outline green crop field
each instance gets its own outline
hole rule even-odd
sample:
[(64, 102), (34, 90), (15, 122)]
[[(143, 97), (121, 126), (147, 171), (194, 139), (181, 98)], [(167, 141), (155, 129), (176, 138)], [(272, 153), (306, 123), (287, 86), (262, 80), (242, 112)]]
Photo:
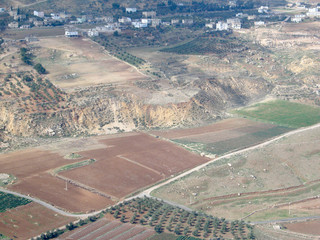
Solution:
[(243, 136), (238, 137), (229, 139), (222, 141), (211, 143), (192, 142), (185, 139), (177, 139), (172, 141), (175, 142), (189, 150), (200, 153), (213, 154), (221, 155), (230, 152), (238, 150), (252, 146), (265, 141), (266, 140), (280, 135), (284, 133), (288, 132), (293, 129), (291, 128), (279, 126), (274, 126), (273, 128), (266, 129), (251, 133), (248, 133)]
[(8, 194), (0, 192), (0, 212), (4, 212), (8, 209), (14, 208), (19, 206), (21, 205), (25, 205), (29, 203), (31, 203), (31, 201), (27, 199), (19, 197), (17, 197), (11, 194)]
[(312, 106), (296, 103), (280, 100), (277, 100), (269, 102), (259, 103), (255, 105), (238, 110), (232, 112), (241, 116), (272, 123), (283, 126), (294, 128), (309, 126), (320, 122), (320, 108), (316, 106)]

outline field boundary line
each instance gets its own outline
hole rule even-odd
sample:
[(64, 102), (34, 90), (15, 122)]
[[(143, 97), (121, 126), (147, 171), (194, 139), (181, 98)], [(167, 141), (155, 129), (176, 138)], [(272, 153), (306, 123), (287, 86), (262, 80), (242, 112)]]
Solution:
[(80, 214), (70, 213), (63, 210), (50, 204), (43, 201), (39, 199), (32, 197), (19, 193), (5, 189), (0, 187), (0, 191), (5, 193), (15, 195), (24, 198), (28, 199), (45, 207), (61, 215), (69, 217), (84, 218), (85, 218), (96, 215), (101, 213), (101, 210), (94, 212), (86, 214)]
[(53, 175), (53, 176), (58, 178), (71, 184), (77, 187), (82, 188), (86, 190), (99, 195), (107, 198), (113, 201), (117, 201), (120, 199), (116, 197), (105, 193), (98, 190), (87, 185), (83, 184), (79, 182), (66, 177), (62, 176), (58, 174), (55, 175)]
[(160, 188), (168, 184), (178, 180), (188, 175), (205, 167), (206, 167), (214, 162), (218, 161), (222, 159), (229, 158), (233, 156), (253, 150), (261, 148), (269, 145), (270, 144), (289, 136), (320, 127), (320, 123), (317, 123), (317, 124), (306, 127), (304, 127), (288, 132), (276, 137), (266, 141), (257, 145), (253, 146), (233, 152), (227, 154), (214, 159), (210, 161), (200, 165), (183, 173), (176, 176), (150, 188), (128, 199), (131, 199), (135, 197), (151, 197), (151, 192)]
[(119, 158), (127, 161), (134, 164), (149, 170), (161, 176), (163, 176), (165, 175), (160, 172), (144, 165), (135, 161), (125, 157), (121, 155), (120, 155), (115, 156)]

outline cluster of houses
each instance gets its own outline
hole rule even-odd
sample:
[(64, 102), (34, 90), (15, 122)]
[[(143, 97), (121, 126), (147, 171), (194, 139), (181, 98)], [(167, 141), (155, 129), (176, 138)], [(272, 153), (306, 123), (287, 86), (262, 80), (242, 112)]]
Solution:
[[(121, 32), (121, 30), (132, 27), (137, 29), (151, 27), (163, 26), (186, 25), (194, 25), (193, 19), (187, 17), (186, 19), (174, 18), (169, 21), (164, 21), (158, 17), (156, 11), (142, 11), (142, 17), (138, 19), (133, 19), (129, 17), (131, 13), (136, 13), (138, 10), (134, 7), (125, 7), (126, 16), (123, 16), (115, 20), (113, 16), (91, 16), (85, 15), (78, 17), (73, 16), (64, 12), (47, 14), (41, 11), (34, 11), (32, 17), (20, 13), (19, 9), (12, 9), (8, 10), (9, 15), (13, 17), (13, 21), (8, 24), (8, 28), (22, 28), (24, 29), (34, 27), (49, 26), (62, 25), (66, 24), (71, 25), (79, 24), (87, 22), (92, 23), (103, 23), (104, 25), (88, 30), (86, 34), (91, 37), (97, 36), (101, 33), (113, 33), (116, 31)], [(222, 31), (232, 29), (236, 30), (241, 28), (243, 19), (253, 20), (258, 16), (254, 15), (250, 16), (248, 14), (238, 13), (234, 18), (230, 18), (225, 21), (210, 21), (204, 26), (207, 28), (214, 29), (218, 31)], [(305, 8), (306, 14), (299, 14), (291, 17), (291, 21), (298, 23), (307, 17), (312, 18), (316, 17), (320, 19), (320, 7), (314, 7), (309, 9)], [(260, 6), (257, 10), (259, 14), (259, 18), (262, 19), (262, 16), (270, 16), (271, 12), (268, 6)], [(230, 7), (236, 7), (237, 1), (235, 0), (229, 0), (228, 3)], [(256, 21), (253, 26), (265, 26), (265, 21)], [(8, 11), (3, 8), (0, 8), (0, 13)], [(298, 4), (295, 7), (301, 8), (305, 5)]]

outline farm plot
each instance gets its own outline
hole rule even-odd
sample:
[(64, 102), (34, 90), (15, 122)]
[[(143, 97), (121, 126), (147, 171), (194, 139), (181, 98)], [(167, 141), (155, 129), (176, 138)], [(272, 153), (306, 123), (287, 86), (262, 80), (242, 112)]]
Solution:
[(187, 151), (168, 142), (143, 134), (138, 133), (134, 135), (131, 134), (125, 137), (107, 138), (100, 138), (99, 142), (104, 144), (105, 147), (98, 149), (80, 152), (78, 153), (87, 158), (97, 159), (97, 161), (87, 166), (66, 171), (59, 174), (62, 176), (77, 181), (103, 192), (116, 198), (121, 198), (141, 188), (152, 184), (160, 180), (182, 171), (193, 167), (203, 163), (210, 159), (201, 157)]
[(31, 203), (26, 205), (15, 208), (2, 213), (0, 213), (0, 233), (1, 233), (13, 239), (27, 239), (35, 236), (47, 231), (61, 226), (75, 219), (62, 216), (38, 204), (34, 203)]
[[(316, 196), (320, 189), (319, 161), (320, 147), (319, 149), (320, 135), (320, 128), (319, 127), (283, 138), (266, 146), (231, 156), (227, 158), (222, 158), (206, 167), (170, 184), (159, 189), (152, 193), (153, 195), (176, 202), (207, 213), (213, 213), (218, 216), (224, 216), (232, 219), (245, 217), (252, 213), (254, 213), (247, 219), (253, 221), (288, 217), (288, 210), (284, 211), (288, 204), (292, 204)], [(311, 211), (301, 211), (298, 216), (305, 216), (312, 215)], [(267, 212), (272, 208), (274, 208), (271, 213)]]
[(8, 209), (14, 208), (21, 205), (25, 205), (31, 202), (30, 200), (15, 196), (14, 195), (1, 192), (0, 193), (0, 212), (4, 212)]
[(146, 187), (170, 176), (208, 161), (209, 159), (189, 152), (169, 142), (140, 133), (123, 134), (88, 138), (83, 145), (83, 139), (68, 141), (46, 146), (47, 150), (42, 150), (41, 148), (0, 155), (0, 168), (3, 173), (17, 177), (12, 184), (7, 185), (9, 189), (38, 198), (58, 207), (74, 212), (86, 212), (101, 209), (142, 188)]
[(153, 134), (169, 139), (195, 152), (211, 154), (221, 154), (250, 146), (286, 132), (290, 130), (290, 128), (277, 126), (276, 125), (257, 122), (246, 119), (227, 119), (214, 124), (203, 127), (188, 129), (161, 131), (154, 131)]
[(118, 240), (137, 239), (144, 240), (155, 234), (155, 231), (151, 229), (146, 227), (138, 226), (126, 223), (122, 223), (119, 221), (112, 221), (105, 219), (107, 218), (102, 218), (96, 222), (80, 228), (76, 230), (63, 235), (58, 238), (62, 240), (64, 239), (69, 240), (78, 239), (76, 240), (85, 239), (111, 239)]
[(320, 234), (320, 220), (314, 220), (312, 221), (301, 222), (286, 224), (284, 225), (287, 229), (293, 232), (296, 232), (311, 235), (319, 236)]
[(9, 187), (11, 190), (19, 192), (26, 194), (29, 194), (42, 200), (72, 212), (89, 212), (103, 208), (108, 205), (115, 203), (108, 198), (104, 197), (72, 184), (71, 184), (48, 173), (38, 173), (40, 174), (24, 179), (20, 182)]
[(65, 165), (74, 163), (82, 160), (85, 158), (80, 158), (76, 160), (64, 159), (63, 156), (53, 152), (36, 149), (32, 149), (30, 150), (18, 151), (18, 152), (0, 155), (0, 168), (2, 172), (17, 177), (13, 184), (6, 185), (8, 188), (22, 193), (27, 195), (29, 194), (34, 197), (39, 198), (52, 204), (70, 211), (79, 212), (85, 211), (84, 212), (105, 207), (107, 205), (113, 203), (110, 199), (100, 196), (82, 188), (69, 184), (49, 173), (52, 170)]
[(297, 128), (302, 127), (309, 126), (320, 122), (320, 107), (312, 106), (286, 101), (279, 100), (270, 101), (259, 103), (252, 106), (241, 109), (234, 111), (238, 115), (272, 123), (293, 128)]
[(79, 87), (86, 87), (99, 84), (118, 83), (124, 83), (137, 80), (145, 80), (148, 78), (140, 73), (133, 67), (118, 60), (110, 56), (97, 44), (88, 39), (67, 39), (64, 37), (56, 37), (54, 38), (45, 38), (36, 43), (35, 46), (40, 46), (36, 53), (38, 59), (49, 72), (48, 77), (56, 84), (60, 87), (66, 89), (71, 89)]

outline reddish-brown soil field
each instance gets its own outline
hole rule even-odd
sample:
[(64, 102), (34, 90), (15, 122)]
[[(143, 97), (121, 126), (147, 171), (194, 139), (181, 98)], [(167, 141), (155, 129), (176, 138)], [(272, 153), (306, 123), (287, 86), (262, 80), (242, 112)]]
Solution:
[(18, 180), (25, 177), (30, 177), (31, 175), (35, 175), (53, 168), (56, 168), (63, 165), (69, 164), (73, 162), (79, 161), (82, 159), (72, 160), (67, 160), (63, 158), (63, 157), (56, 153), (52, 153), (48, 151), (37, 150), (32, 148), (31, 150), (27, 150), (6, 154), (0, 154), (0, 166), (1, 172), (5, 173), (12, 174), (18, 178)]
[(193, 142), (209, 143), (213, 143), (227, 140), (233, 138), (237, 138), (243, 136), (247, 134), (252, 133), (259, 131), (268, 129), (273, 127), (275, 125), (256, 122), (246, 119), (238, 118), (240, 119), (227, 119), (207, 126), (189, 129), (183, 129), (163, 131), (153, 131), (152, 134), (160, 136), (165, 138), (172, 139), (182, 139)]
[[(153, 234), (154, 236), (154, 231), (148, 229), (148, 230), (145, 231), (140, 234), (139, 234), (129, 240), (144, 240), (152, 236)], [(107, 240), (106, 238), (105, 240)]]
[(48, 173), (42, 173), (31, 177), (23, 179), (20, 183), (10, 186), (10, 189), (19, 192), (30, 195), (67, 210), (73, 212), (86, 212), (94, 210), (98, 210), (107, 206), (113, 203), (112, 201), (105, 197), (100, 196), (84, 189), (77, 187), (71, 184), (67, 184), (67, 190), (65, 190), (66, 186), (66, 182), (53, 176)]
[(108, 239), (119, 240), (126, 240), (131, 238), (144, 240), (156, 233), (151, 229), (137, 225), (126, 223), (122, 223), (118, 221), (112, 221), (105, 219), (107, 218), (103, 218), (95, 222), (65, 234), (59, 237), (58, 239), (63, 240), (63, 239), (68, 240), (73, 240), (78, 239), (76, 240), (95, 239), (103, 239), (110, 240)]
[(116, 197), (120, 198), (141, 188), (152, 184), (171, 175), (196, 166), (210, 160), (189, 152), (173, 144), (150, 136), (145, 134), (140, 133), (133, 136), (122, 137), (107, 139), (100, 139), (100, 143), (105, 144), (105, 148), (81, 152), (78, 153), (87, 158), (95, 158), (97, 162), (84, 167), (74, 169), (60, 173), (63, 176), (82, 183)]
[[(35, 149), (0, 155), (0, 166), (1, 172), (14, 175), (17, 179), (13, 185), (8, 185), (9, 189), (38, 198), (58, 207), (74, 212), (88, 212), (101, 209), (114, 203), (114, 201), (172, 175), (191, 168), (210, 160), (189, 152), (169, 142), (141, 133), (131, 133), (113, 136), (102, 136), (88, 139), (88, 146), (83, 146), (83, 151), (77, 151), (83, 158), (70, 160), (62, 158), (66, 153), (77, 152), (66, 146), (57, 149), (53, 146), (47, 146), (52, 150)], [(97, 161), (89, 165), (60, 172), (58, 174), (77, 183), (74, 184), (68, 183), (66, 188), (66, 181), (53, 175), (54, 169), (71, 163), (78, 162), (86, 159), (96, 159)], [(115, 198), (110, 198), (91, 192), (90, 188)], [(77, 140), (73, 144), (77, 145)]]
[(38, 204), (34, 203), (29, 204), (12, 209), (5, 211), (7, 212), (0, 213), (0, 232), (5, 235), (13, 239), (27, 239), (38, 235), (49, 230), (62, 226), (75, 219), (62, 216)]
[(295, 232), (306, 234), (317, 235), (315, 236), (320, 236), (320, 220), (314, 220), (312, 221), (301, 222), (286, 224), (285, 227), (289, 230)]
[(125, 240), (129, 239), (134, 236), (140, 234), (138, 233), (142, 233), (144, 230), (145, 232), (145, 228), (137, 226), (138, 227), (133, 228), (132, 230), (128, 231), (120, 236), (119, 235), (116, 239), (115, 237), (114, 240)]
[(107, 218), (103, 218), (95, 222), (82, 227), (76, 230), (68, 232), (58, 238), (60, 239), (79, 239), (84, 236), (85, 236), (98, 229), (111, 222), (106, 219)]

